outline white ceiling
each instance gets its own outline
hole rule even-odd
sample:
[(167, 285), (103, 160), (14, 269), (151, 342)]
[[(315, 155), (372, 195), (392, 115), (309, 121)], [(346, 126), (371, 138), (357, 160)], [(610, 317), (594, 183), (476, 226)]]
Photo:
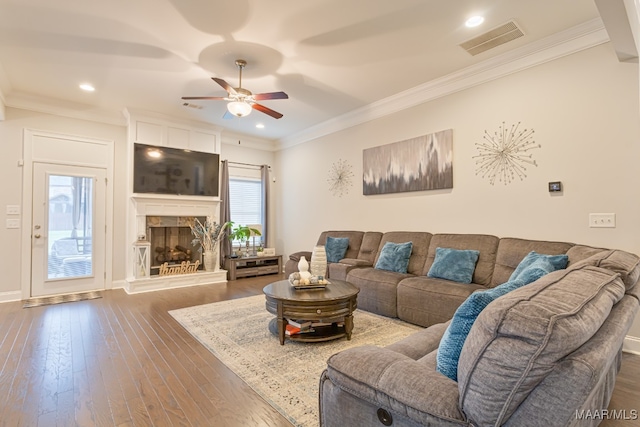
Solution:
[[(233, 132), (277, 141), (346, 113), (599, 17), (594, 0), (269, 0), (0, 0), (0, 91), (7, 106), (47, 110), (64, 109), (123, 121), (122, 112), (126, 107), (215, 124)], [(285, 91), (291, 99), (261, 102), (284, 115), (279, 121), (256, 111), (247, 117), (223, 121), (226, 101), (191, 101), (202, 110), (183, 106), (182, 96), (225, 96), (224, 90), (210, 79), (219, 76), (235, 87), (238, 82), (237, 57), (249, 62), (243, 73), (243, 87), (255, 93)], [(457, 45), (508, 21), (515, 20), (526, 36), (473, 57)], [(485, 15), (485, 24), (472, 29), (464, 27), (464, 21), (475, 13)], [(86, 94), (77, 87), (84, 82), (95, 84), (96, 92)], [(265, 129), (256, 129), (257, 123), (264, 123)]]

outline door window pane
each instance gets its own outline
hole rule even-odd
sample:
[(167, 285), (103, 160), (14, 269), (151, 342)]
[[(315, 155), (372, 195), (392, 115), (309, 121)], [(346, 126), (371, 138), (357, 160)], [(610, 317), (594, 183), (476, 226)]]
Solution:
[(93, 271), (92, 248), (93, 198), (93, 179), (89, 177), (50, 175), (48, 182), (48, 200), (49, 204), (47, 231), (49, 245), (48, 250), (48, 279), (82, 277), (91, 276)]

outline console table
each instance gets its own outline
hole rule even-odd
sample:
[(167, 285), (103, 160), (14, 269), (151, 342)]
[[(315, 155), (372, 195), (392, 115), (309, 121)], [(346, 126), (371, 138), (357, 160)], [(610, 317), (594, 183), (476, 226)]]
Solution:
[(225, 268), (228, 272), (228, 280), (235, 280), (238, 278), (271, 274), (282, 273), (282, 255), (274, 255), (276, 256), (246, 257), (241, 257), (235, 258), (227, 257), (225, 260)]

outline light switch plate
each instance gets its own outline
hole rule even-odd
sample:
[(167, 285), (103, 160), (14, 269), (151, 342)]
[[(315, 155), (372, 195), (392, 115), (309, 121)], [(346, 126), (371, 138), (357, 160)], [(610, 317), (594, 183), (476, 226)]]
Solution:
[(615, 213), (589, 213), (589, 227), (594, 228), (616, 228), (616, 218)]
[(6, 219), (6, 228), (9, 229), (19, 229), (20, 227), (20, 220), (18, 219)]
[(18, 205), (7, 205), (6, 208), (6, 214), (11, 215), (19, 215), (20, 213), (20, 206)]

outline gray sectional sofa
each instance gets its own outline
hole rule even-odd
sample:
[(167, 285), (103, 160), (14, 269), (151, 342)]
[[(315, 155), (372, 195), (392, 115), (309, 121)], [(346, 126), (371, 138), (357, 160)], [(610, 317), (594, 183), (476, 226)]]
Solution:
[[(640, 307), (640, 259), (635, 255), (619, 250), (608, 250), (575, 244), (467, 234), (432, 234), (424, 232), (328, 232), (321, 234), (318, 244), (323, 244), (328, 236), (356, 236), (344, 259), (328, 268), (329, 278), (345, 279), (359, 287), (358, 308), (428, 327), (402, 340), (382, 348), (369, 346), (352, 348), (332, 356), (320, 380), (320, 425), (325, 426), (381, 426), (597, 426), (608, 404), (619, 368), (623, 341)], [(497, 298), (481, 311), (464, 342), (457, 367), (457, 382), (436, 370), (438, 348), (456, 310), (472, 292), (493, 288), (507, 281), (522, 259), (531, 251), (550, 255), (567, 254), (568, 266)], [(471, 284), (459, 283), (424, 276), (433, 264), (437, 247), (479, 250)], [(388, 242), (415, 242), (406, 274), (375, 269), (380, 250)], [(297, 252), (287, 263), (290, 270), (296, 262)]]

